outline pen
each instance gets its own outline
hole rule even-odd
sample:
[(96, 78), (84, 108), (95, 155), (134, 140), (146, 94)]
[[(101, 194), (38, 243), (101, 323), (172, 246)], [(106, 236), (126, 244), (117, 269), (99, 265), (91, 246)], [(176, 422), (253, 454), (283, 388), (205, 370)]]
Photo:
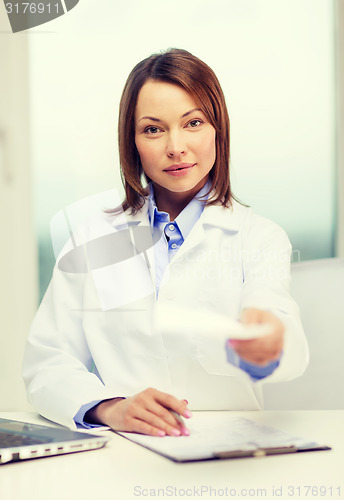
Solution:
[(178, 413), (171, 409), (169, 409), (170, 412), (180, 424), (184, 427), (185, 427), (185, 424), (182, 418)]
[(180, 425), (181, 427), (181, 435), (188, 436), (190, 435), (190, 433), (188, 429), (186, 427), (184, 421), (180, 415), (176, 412), (173, 410), (169, 409), (170, 413), (173, 415)]

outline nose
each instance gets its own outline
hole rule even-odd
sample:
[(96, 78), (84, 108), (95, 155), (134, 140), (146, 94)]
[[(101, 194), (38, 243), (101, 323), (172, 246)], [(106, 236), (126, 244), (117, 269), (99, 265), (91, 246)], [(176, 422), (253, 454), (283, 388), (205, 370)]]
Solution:
[(169, 158), (172, 158), (179, 157), (186, 154), (187, 150), (187, 148), (183, 136), (182, 132), (170, 132), (168, 136), (168, 138), (166, 146), (166, 153)]

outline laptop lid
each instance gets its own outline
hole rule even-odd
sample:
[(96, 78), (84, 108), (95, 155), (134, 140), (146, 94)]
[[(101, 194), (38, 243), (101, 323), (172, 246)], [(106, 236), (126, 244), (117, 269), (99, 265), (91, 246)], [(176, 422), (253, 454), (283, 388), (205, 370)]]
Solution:
[(66, 428), (58, 427), (51, 427), (23, 422), (7, 419), (0, 418), (0, 465), (10, 462), (63, 454), (72, 453), (102, 448), (107, 443), (108, 439), (102, 436), (98, 436), (84, 432), (72, 431)]

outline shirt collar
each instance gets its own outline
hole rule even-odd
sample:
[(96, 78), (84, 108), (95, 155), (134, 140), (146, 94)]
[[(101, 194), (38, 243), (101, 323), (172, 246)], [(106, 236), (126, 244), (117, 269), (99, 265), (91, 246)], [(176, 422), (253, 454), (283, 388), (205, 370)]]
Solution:
[[(176, 218), (175, 221), (178, 225), (184, 239), (185, 240), (196, 222), (202, 214), (204, 207), (204, 203), (208, 197), (207, 193), (209, 192), (211, 185), (209, 181), (208, 181), (195, 196)], [(152, 183), (149, 183), (149, 194), (148, 211), (151, 227), (157, 227), (160, 223), (169, 223), (169, 214), (163, 211), (159, 211), (156, 205), (154, 194), (154, 189)]]
[(169, 217), (167, 213), (162, 211), (159, 211), (156, 205), (154, 190), (153, 185), (154, 184), (150, 183), (148, 185), (149, 190), (148, 205), (148, 213), (151, 226), (153, 227), (158, 225), (158, 223), (164, 220), (169, 221)]

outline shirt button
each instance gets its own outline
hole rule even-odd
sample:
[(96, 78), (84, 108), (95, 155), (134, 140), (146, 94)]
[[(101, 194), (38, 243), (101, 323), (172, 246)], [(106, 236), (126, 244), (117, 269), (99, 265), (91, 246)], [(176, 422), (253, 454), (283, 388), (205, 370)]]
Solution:
[(177, 248), (177, 244), (175, 243), (174, 242), (171, 246), (172, 249), (176, 249)]
[(172, 231), (176, 230), (175, 229), (175, 226), (172, 224), (171, 224), (167, 227)]

